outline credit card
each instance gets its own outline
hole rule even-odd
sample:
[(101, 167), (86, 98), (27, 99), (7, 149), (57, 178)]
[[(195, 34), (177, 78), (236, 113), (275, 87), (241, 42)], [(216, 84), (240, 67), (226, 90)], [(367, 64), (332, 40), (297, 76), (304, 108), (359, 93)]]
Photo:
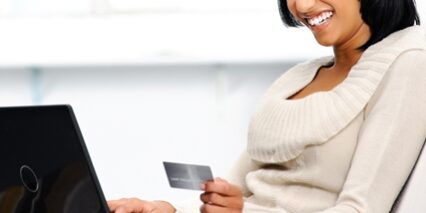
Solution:
[(186, 189), (195, 190), (201, 190), (200, 185), (205, 182), (213, 180), (213, 176), (211, 170), (209, 166), (201, 165), (188, 164), (169, 162), (163, 162), (164, 167), (167, 175), (170, 186), (174, 188)]

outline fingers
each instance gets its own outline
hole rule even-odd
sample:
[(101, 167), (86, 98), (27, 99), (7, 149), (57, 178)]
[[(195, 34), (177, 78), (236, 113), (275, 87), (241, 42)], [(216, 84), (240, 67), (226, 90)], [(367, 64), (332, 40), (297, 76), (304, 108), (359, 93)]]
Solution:
[(109, 201), (107, 202), (108, 206), (112, 212), (119, 213), (141, 212), (142, 212), (145, 204), (145, 206), (147, 205), (146, 202), (141, 200), (137, 198), (133, 198), (127, 199), (129, 198), (124, 198), (122, 199)]
[(165, 201), (147, 201), (141, 200), (137, 198), (131, 198), (129, 199), (126, 198), (122, 199), (109, 201), (107, 202), (111, 212), (118, 213), (172, 213), (176, 212), (175, 208), (169, 203)]
[(229, 183), (225, 180), (220, 178), (215, 178), (215, 180), (204, 183), (202, 187), (205, 192), (199, 196), (204, 205), (199, 209), (203, 213), (208, 213), (212, 212), (217, 213), (241, 213), (243, 208), (244, 203), (242, 191), (236, 186)]
[(107, 204), (109, 208), (112, 212), (115, 212), (118, 208), (120, 205), (121, 204), (122, 204), (124, 199), (119, 199), (121, 200), (115, 200), (107, 201)]
[(215, 205), (223, 207), (236, 208), (240, 208), (243, 204), (243, 199), (240, 197), (239, 196), (235, 197), (230, 197), (226, 196), (226, 197), (216, 193), (202, 193), (200, 197), (201, 201), (203, 201), (203, 203)]
[(215, 181), (209, 181), (203, 184), (202, 188), (203, 188), (205, 192), (216, 193), (227, 196), (241, 196), (242, 194), (241, 190), (238, 187), (228, 183), (228, 182), (222, 179), (218, 178), (216, 178)]
[(207, 204), (205, 204), (200, 207), (200, 212), (203, 213), (240, 213), (241, 211), (242, 210), (228, 208)]
[(119, 207), (112, 212), (117, 213), (129, 213), (133, 212), (133, 211), (125, 207)]

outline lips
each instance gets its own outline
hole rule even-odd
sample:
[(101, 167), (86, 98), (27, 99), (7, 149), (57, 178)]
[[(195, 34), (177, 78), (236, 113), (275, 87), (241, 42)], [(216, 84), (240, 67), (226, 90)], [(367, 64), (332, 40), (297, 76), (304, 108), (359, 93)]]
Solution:
[(334, 14), (332, 11), (323, 11), (325, 12), (321, 12), (320, 14), (313, 17), (306, 17), (305, 19), (308, 24), (312, 27), (318, 26), (323, 24), (329, 20)]

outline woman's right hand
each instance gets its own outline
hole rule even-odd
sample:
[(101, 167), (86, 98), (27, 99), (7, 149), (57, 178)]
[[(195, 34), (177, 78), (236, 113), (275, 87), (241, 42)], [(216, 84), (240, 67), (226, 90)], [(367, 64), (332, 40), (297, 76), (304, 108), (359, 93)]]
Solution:
[(108, 201), (108, 205), (110, 209), (111, 212), (116, 213), (175, 213), (176, 211), (174, 207), (169, 203), (164, 201), (146, 201), (135, 198), (123, 198), (123, 199)]
[(202, 188), (205, 192), (200, 196), (203, 203), (200, 209), (202, 213), (241, 213), (243, 209), (244, 203), (243, 194), (241, 190), (238, 186), (231, 184), (225, 180), (220, 178), (215, 178), (215, 181), (209, 181), (203, 184)]

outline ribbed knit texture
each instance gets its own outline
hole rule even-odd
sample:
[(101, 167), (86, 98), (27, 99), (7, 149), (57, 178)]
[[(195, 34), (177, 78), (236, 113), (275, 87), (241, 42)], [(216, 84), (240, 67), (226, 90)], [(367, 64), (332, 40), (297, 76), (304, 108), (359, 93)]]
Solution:
[(413, 27), (394, 33), (379, 43), (368, 48), (343, 82), (330, 91), (324, 92), (317, 92), (301, 99), (289, 100), (286, 99), (312, 81), (319, 68), (333, 59), (329, 57), (319, 59), (295, 66), (280, 77), (266, 93), (252, 120), (249, 128), (248, 145), (248, 151), (251, 157), (257, 161), (271, 163), (285, 162), (295, 158), (308, 146), (322, 144), (338, 133), (342, 129), (364, 108), (375, 91), (392, 62), (402, 53), (407, 50), (420, 49), (425, 49), (425, 38), (419, 27)]
[[(301, 99), (291, 100), (286, 99), (311, 83), (318, 69), (332, 61), (331, 57), (322, 58), (298, 65), (285, 72), (267, 91), (250, 123), (247, 148), (236, 163), (228, 180), (242, 189), (245, 197), (244, 213), (384, 213), (388, 212), (412, 168), (426, 136), (426, 36), (421, 27), (410, 27), (389, 36), (382, 41), (367, 49), (344, 81), (330, 91), (314, 93)], [(179, 213), (199, 212), (200, 201), (194, 197), (194, 204), (175, 205)]]

